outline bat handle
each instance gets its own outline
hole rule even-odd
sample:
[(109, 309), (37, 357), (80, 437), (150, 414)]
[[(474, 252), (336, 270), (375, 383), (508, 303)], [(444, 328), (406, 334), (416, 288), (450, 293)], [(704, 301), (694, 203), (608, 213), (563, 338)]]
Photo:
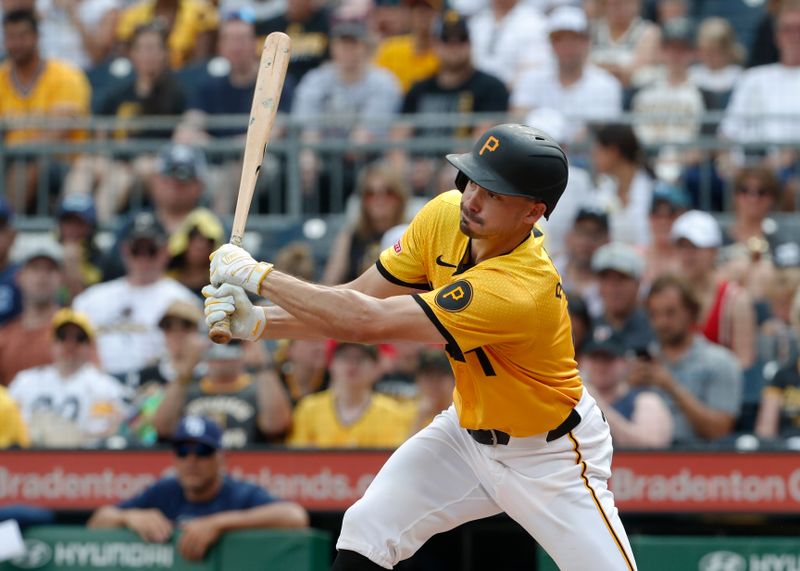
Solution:
[(209, 337), (215, 344), (226, 344), (230, 342), (232, 338), (232, 335), (230, 329), (230, 317), (227, 316), (215, 324), (209, 333)]
[[(230, 326), (230, 316), (226, 315), (224, 318), (216, 323), (209, 332), (209, 337), (215, 344), (227, 344), (231, 341), (232, 337)], [(238, 233), (234, 233), (229, 242), (237, 246), (241, 246), (242, 242), (242, 238)]]

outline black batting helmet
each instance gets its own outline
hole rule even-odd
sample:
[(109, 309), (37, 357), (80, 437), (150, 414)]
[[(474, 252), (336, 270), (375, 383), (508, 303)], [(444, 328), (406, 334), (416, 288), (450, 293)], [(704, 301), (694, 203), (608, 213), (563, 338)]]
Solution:
[(553, 139), (541, 130), (521, 124), (503, 124), (491, 128), (482, 135), (469, 153), (447, 155), (446, 159), (459, 170), (455, 183), (458, 189), (463, 192), (470, 180), (492, 192), (499, 194), (532, 198), (542, 202), (546, 205), (545, 218), (549, 217), (566, 188), (568, 177), (568, 163), (565, 153)]

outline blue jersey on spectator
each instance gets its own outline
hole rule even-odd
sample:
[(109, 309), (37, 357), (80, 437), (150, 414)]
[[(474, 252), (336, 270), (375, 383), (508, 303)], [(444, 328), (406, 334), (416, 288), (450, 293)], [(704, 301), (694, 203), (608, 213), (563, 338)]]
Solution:
[(4, 269), (0, 270), (0, 325), (17, 316), (22, 310), (21, 294), (15, 282), (15, 275), (18, 268), (18, 264), (11, 264)]
[(254, 484), (236, 480), (227, 476), (218, 494), (210, 501), (198, 503), (190, 501), (186, 498), (178, 481), (173, 477), (161, 479), (139, 495), (119, 503), (118, 507), (124, 509), (136, 508), (141, 509), (160, 509), (169, 520), (176, 522), (186, 521), (196, 518), (212, 515), (223, 511), (248, 509), (274, 502), (277, 500), (262, 488)]

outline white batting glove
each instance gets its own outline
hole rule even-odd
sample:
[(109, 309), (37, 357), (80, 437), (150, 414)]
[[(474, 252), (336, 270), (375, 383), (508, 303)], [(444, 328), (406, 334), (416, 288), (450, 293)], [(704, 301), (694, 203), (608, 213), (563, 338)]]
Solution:
[(258, 262), (243, 248), (230, 244), (225, 244), (210, 255), (210, 279), (211, 285), (218, 286), (225, 284), (237, 285), (256, 295), (260, 295), (260, 287), (267, 274), (273, 269), (273, 265), (267, 262)]
[(205, 320), (209, 330), (226, 317), (230, 317), (230, 327), (231, 333), (234, 338), (254, 341), (259, 339), (267, 324), (264, 308), (255, 306), (250, 301), (247, 294), (242, 287), (230, 284), (223, 284), (219, 287), (208, 285), (203, 288), (202, 293), (205, 297)]

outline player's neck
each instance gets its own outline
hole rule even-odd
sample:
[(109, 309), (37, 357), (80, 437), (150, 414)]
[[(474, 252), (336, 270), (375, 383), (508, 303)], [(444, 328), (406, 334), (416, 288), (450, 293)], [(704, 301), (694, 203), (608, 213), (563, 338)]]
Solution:
[(488, 259), (507, 254), (515, 249), (530, 236), (531, 227), (518, 233), (500, 238), (496, 240), (475, 238), (470, 241), (470, 255), (471, 261), (475, 264), (479, 263)]

